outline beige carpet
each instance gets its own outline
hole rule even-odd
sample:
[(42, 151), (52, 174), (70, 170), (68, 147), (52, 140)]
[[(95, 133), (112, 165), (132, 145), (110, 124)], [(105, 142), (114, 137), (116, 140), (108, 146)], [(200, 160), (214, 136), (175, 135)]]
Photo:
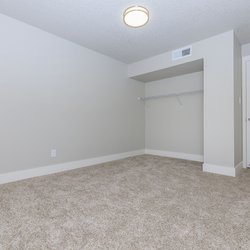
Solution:
[(22, 249), (26, 250), (53, 249), (63, 250), (68, 249), (78, 250), (87, 249), (183, 249), (250, 249), (250, 170), (245, 170), (243, 175), (237, 178), (227, 177), (201, 172), (201, 164), (192, 162), (152, 156), (147, 155), (129, 158), (119, 161), (43, 177), (36, 178), (0, 186), (0, 249)]

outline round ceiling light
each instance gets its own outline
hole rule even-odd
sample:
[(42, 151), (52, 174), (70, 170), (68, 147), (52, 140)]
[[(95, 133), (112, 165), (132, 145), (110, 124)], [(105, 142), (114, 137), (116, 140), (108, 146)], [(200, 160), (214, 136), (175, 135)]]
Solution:
[(148, 22), (149, 18), (149, 12), (145, 7), (139, 6), (134, 6), (127, 8), (124, 12), (123, 17), (124, 23), (130, 27), (136, 28), (139, 27), (143, 26)]

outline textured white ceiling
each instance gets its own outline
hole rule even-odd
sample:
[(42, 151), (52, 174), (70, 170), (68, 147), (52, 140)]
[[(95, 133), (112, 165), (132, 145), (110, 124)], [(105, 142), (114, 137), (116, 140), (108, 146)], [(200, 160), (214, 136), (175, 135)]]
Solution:
[[(133, 62), (168, 51), (231, 29), (235, 29), (241, 44), (250, 42), (250, 0), (133, 0), (26, 0), (0, 0), (0, 13), (10, 16), (72, 41), (79, 44), (107, 55), (127, 63)], [(124, 25), (122, 21), (122, 14), (124, 9), (134, 4), (146, 6), (150, 11), (150, 22), (142, 28), (136, 29), (129, 28)]]

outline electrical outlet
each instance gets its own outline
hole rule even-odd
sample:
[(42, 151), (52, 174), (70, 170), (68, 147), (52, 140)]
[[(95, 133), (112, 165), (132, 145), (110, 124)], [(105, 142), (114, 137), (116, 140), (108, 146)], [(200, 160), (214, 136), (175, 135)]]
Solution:
[(57, 155), (57, 153), (56, 149), (51, 149), (51, 158), (55, 158)]

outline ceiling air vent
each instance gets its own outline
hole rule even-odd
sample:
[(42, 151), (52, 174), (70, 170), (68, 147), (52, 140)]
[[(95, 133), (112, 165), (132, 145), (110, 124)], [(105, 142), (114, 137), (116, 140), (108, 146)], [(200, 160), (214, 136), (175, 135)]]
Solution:
[(186, 46), (188, 47), (181, 48), (176, 50), (172, 52), (172, 60), (176, 60), (184, 58), (192, 55), (192, 46)]

